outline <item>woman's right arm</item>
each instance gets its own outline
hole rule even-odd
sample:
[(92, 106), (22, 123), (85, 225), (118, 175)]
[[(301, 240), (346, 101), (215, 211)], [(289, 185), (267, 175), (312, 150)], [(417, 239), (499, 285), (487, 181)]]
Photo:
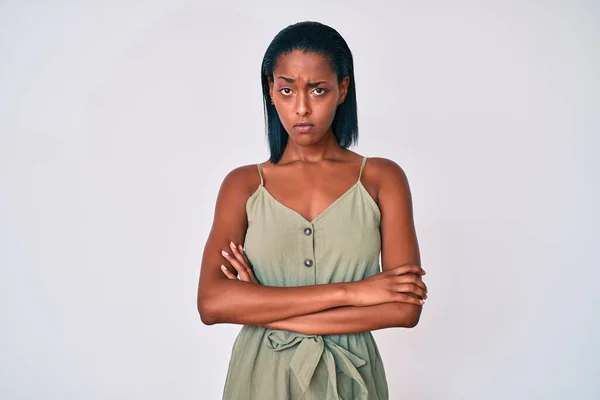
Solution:
[(218, 193), (212, 227), (203, 252), (198, 288), (197, 306), (202, 322), (208, 325), (217, 323), (260, 324), (291, 317), (320, 311), (353, 303), (346, 283), (339, 283), (292, 287), (271, 287), (226, 278), (220, 268), (221, 264), (229, 264), (220, 253), (224, 249), (229, 249), (229, 242), (243, 244), (247, 227), (246, 203), (250, 194), (248, 180), (257, 180), (249, 169), (256, 166), (244, 166), (231, 171), (225, 178)]
[[(408, 296), (400, 292), (407, 289), (401, 284), (407, 278), (401, 274), (419, 273), (421, 269), (417, 266), (403, 266), (376, 277), (372, 277), (367, 281), (347, 282), (291, 287), (273, 287), (227, 278), (219, 267), (229, 262), (221, 255), (221, 250), (229, 248), (229, 243), (243, 244), (247, 227), (246, 202), (251, 193), (260, 183), (249, 185), (247, 181), (255, 181), (258, 176), (254, 172), (255, 166), (251, 165), (237, 168), (229, 173), (225, 178), (218, 193), (212, 227), (204, 249), (198, 287), (197, 306), (201, 319), (205, 324), (226, 323), (260, 325), (284, 319), (318, 312), (342, 306), (364, 306), (396, 301), (407, 301)], [(231, 265), (229, 270), (236, 271)]]

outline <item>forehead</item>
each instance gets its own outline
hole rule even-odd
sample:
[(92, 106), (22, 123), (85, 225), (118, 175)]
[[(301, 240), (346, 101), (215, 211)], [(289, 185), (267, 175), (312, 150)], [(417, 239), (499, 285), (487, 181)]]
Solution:
[(314, 53), (308, 53), (298, 50), (291, 53), (281, 55), (278, 59), (273, 71), (275, 80), (280, 75), (295, 79), (297, 78), (309, 80), (324, 79), (331, 80), (335, 79), (336, 75), (330, 64), (324, 56)]

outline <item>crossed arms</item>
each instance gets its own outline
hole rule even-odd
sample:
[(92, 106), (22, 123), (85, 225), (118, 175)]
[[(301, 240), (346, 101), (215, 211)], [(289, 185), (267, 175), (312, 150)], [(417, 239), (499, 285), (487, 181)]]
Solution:
[[(419, 321), (422, 309), (422, 299), (427, 297), (427, 289), (421, 278), (424, 272), (420, 267), (420, 259), (412, 212), (412, 200), (407, 179), (402, 169), (393, 161), (381, 158), (370, 158), (369, 168), (365, 170), (363, 180), (375, 187), (381, 215), (382, 257), (382, 272), (361, 281), (290, 287), (271, 287), (258, 284), (245, 260), (244, 252), (232, 244), (241, 244), (247, 227), (245, 204), (251, 190), (247, 182), (255, 179), (255, 166), (238, 167), (225, 177), (217, 198), (213, 223), (203, 254), (198, 289), (197, 306), (202, 322), (208, 325), (219, 323), (251, 324), (303, 333), (320, 335), (361, 332), (392, 327), (415, 327)], [(224, 270), (220, 269), (225, 257), (230, 267)], [(221, 250), (227, 250), (230, 256), (223, 256)]]

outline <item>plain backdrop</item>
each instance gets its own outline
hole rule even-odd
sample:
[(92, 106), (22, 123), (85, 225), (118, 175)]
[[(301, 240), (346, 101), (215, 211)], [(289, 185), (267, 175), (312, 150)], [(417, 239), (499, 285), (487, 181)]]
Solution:
[(12, 399), (179, 399), (220, 399), (232, 345), (240, 325), (203, 326), (196, 311), (196, 294), (201, 255), (212, 221), (216, 196), (223, 177), (235, 167), (268, 159), (261, 102), (260, 63), (270, 40), (285, 26), (303, 20), (317, 20), (338, 29), (354, 53), (361, 141), (353, 150), (367, 156), (393, 158), (406, 172), (412, 189), (416, 227), (430, 295), (417, 328), (374, 331), (385, 365), (392, 399), (600, 399), (599, 193), (598, 189), (600, 114), (600, 3), (593, 1), (218, 1), (63, 1), (0, 0), (0, 399)]

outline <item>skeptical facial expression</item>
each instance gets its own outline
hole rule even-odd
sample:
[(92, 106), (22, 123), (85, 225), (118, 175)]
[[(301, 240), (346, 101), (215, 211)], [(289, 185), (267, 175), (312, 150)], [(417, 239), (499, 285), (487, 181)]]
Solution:
[(317, 142), (328, 132), (335, 116), (337, 106), (343, 102), (346, 96), (350, 77), (346, 77), (339, 83), (335, 72), (325, 58), (319, 54), (294, 51), (279, 58), (273, 70), (273, 81), (269, 81), (270, 95), (283, 126), (293, 141), (298, 144), (309, 144)]

